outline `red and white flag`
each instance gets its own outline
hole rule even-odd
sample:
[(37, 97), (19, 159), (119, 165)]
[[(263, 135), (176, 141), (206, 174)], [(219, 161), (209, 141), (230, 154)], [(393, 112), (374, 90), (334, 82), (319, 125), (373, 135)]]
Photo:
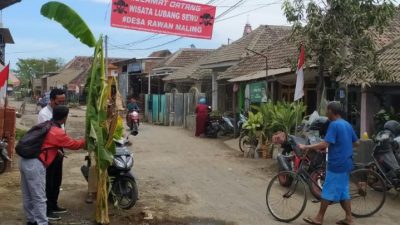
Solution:
[(7, 67), (2, 68), (4, 69), (0, 72), (0, 106), (3, 106), (5, 103), (5, 99), (7, 91), (7, 84), (9, 76), (9, 65), (5, 66)]
[(300, 99), (304, 96), (304, 89), (303, 91), (304, 85), (304, 74), (303, 70), (305, 59), (305, 51), (303, 46), (301, 46), (300, 53), (298, 61), (297, 72), (296, 70), (297, 77), (295, 91), (294, 97), (294, 101), (296, 101)]

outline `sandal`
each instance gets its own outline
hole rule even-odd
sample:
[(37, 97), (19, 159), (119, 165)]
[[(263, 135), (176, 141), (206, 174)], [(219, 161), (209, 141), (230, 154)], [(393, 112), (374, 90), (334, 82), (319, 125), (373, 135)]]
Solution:
[(307, 218), (303, 218), (304, 221), (309, 224), (314, 225), (322, 225), (322, 223), (316, 222), (311, 218), (309, 217), (305, 217)]

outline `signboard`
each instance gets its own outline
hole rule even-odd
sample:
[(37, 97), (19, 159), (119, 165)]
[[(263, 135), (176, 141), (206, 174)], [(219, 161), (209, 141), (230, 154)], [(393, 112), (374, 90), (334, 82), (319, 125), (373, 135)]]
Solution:
[(113, 27), (159, 33), (182, 36), (187, 37), (207, 39), (212, 39), (212, 34), (216, 10), (215, 6), (208, 5), (179, 0), (112, 0), (111, 25)]
[(263, 82), (258, 82), (249, 84), (250, 102), (252, 103), (256, 103), (267, 102), (266, 87), (266, 83), (262, 81)]
[(139, 62), (136, 62), (128, 64), (127, 71), (129, 73), (141, 73), (141, 63)]

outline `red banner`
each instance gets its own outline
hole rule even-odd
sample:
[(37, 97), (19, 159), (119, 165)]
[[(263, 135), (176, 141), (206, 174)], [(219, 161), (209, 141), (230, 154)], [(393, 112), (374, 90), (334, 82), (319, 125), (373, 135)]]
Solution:
[(113, 27), (137, 30), (158, 33), (168, 34), (187, 37), (207, 39), (211, 39), (212, 35), (215, 15), (217, 7), (208, 5), (179, 0), (112, 0), (111, 26)]

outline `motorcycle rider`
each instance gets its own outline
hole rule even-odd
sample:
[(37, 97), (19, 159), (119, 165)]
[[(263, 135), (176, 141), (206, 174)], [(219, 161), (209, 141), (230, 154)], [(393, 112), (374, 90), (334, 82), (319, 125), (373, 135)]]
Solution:
[(129, 120), (129, 114), (134, 111), (140, 112), (139, 111), (140, 109), (137, 103), (137, 101), (133, 96), (132, 98), (131, 96), (130, 101), (127, 105), (127, 109), (128, 111), (126, 119), (127, 123)]
[(127, 106), (128, 112), (137, 111), (141, 110), (140, 109), (137, 103), (137, 101), (133, 96), (130, 100), (130, 101)]

